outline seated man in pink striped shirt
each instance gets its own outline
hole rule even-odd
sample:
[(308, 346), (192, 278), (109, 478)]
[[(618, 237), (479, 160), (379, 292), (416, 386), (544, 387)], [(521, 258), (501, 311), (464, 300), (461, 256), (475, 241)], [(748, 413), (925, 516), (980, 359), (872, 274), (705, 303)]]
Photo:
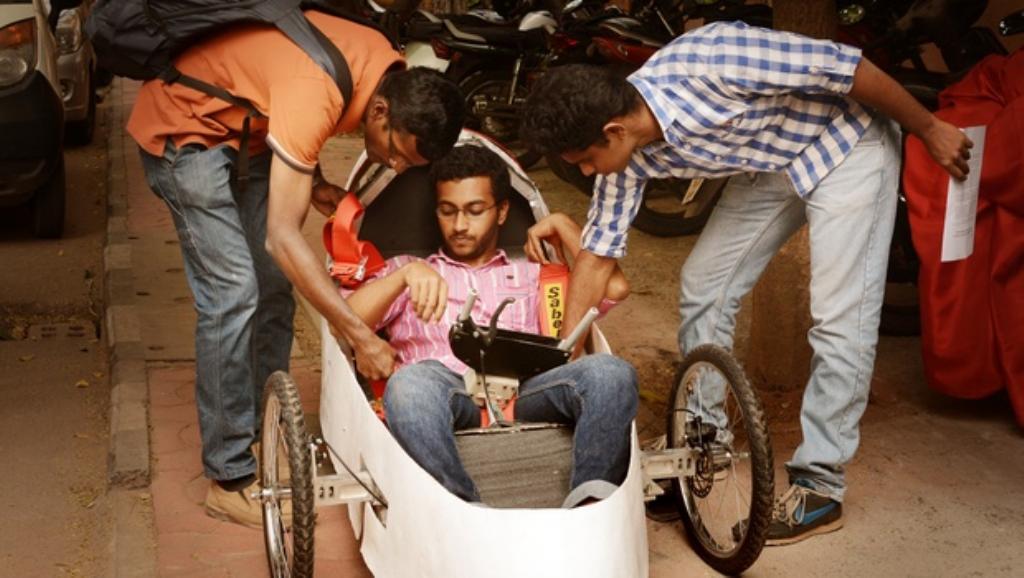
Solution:
[[(498, 246), (499, 228), (507, 218), (512, 190), (507, 166), (496, 154), (480, 146), (460, 146), (432, 166), (431, 175), (437, 194), (436, 212), (443, 238), (443, 248), (425, 259), (401, 256), (389, 260), (385, 268), (347, 298), (350, 306), (369, 325), (387, 329), (401, 367), (389, 378), (384, 398), (389, 427), (403, 448), (447, 489), (467, 501), (479, 502), (481, 497), (458, 457), (453, 431), (480, 426), (480, 411), (465, 389), (463, 377), (468, 368), (451, 351), (447, 334), (472, 288), (480, 293), (472, 313), (474, 319), (486, 323), (505, 297), (516, 298), (500, 315), (498, 327), (523, 332), (540, 333), (539, 263), (510, 259)], [(570, 491), (562, 507), (570, 507), (607, 497), (625, 477), (630, 450), (629, 433), (638, 404), (635, 370), (626, 362), (609, 354), (589, 355), (526, 380), (520, 386), (514, 414), (517, 420), (575, 424), (574, 459)], [(574, 256), (579, 251), (580, 227), (564, 214), (552, 214), (530, 229), (531, 243), (543, 239)], [(629, 285), (618, 269), (607, 286), (605, 308), (628, 296)]]

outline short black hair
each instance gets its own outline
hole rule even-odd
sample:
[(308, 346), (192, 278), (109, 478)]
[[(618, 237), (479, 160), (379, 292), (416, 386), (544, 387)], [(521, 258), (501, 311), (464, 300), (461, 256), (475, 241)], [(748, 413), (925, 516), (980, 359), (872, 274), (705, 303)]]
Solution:
[(492, 194), (496, 203), (500, 204), (509, 199), (512, 188), (508, 165), (494, 152), (482, 146), (467, 144), (453, 148), (448, 154), (432, 164), (430, 171), (430, 179), (435, 192), (439, 183), (444, 182), (484, 176), (490, 179)]
[(619, 74), (606, 68), (590, 65), (568, 65), (550, 70), (535, 84), (527, 100), (520, 129), (522, 140), (534, 149), (544, 154), (583, 150), (592, 145), (606, 143), (603, 126), (613, 118), (627, 115), (641, 104), (640, 93)]
[(413, 135), (416, 139), (418, 153), (429, 162), (441, 158), (453, 147), (462, 128), (465, 116), (465, 102), (457, 86), (436, 71), (422, 67), (416, 67), (406, 70), (399, 70), (385, 74), (376, 93), (387, 101), (389, 109), (388, 119), (393, 127)]

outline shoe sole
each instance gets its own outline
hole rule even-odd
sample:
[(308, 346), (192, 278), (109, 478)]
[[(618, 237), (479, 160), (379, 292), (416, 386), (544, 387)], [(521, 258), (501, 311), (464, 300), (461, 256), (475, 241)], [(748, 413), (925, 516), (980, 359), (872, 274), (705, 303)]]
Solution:
[(843, 527), (843, 517), (832, 522), (816, 527), (801, 534), (789, 538), (773, 539), (766, 539), (765, 546), (777, 546), (788, 545), (796, 543), (817, 535), (827, 534), (838, 530)]
[(249, 528), (261, 530), (263, 529), (262, 519), (259, 524), (254, 524), (237, 519), (222, 511), (214, 509), (207, 505), (205, 508), (205, 512), (208, 516), (218, 520), (231, 523)]

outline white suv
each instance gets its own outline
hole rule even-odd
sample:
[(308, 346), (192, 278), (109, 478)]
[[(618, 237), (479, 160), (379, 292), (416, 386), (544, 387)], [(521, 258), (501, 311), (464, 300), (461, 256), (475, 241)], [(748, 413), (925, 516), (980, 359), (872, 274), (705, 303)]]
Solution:
[(63, 233), (65, 200), (65, 185), (63, 151), (64, 112), (57, 72), (55, 42), (47, 21), (47, 12), (42, 0), (0, 0), (0, 208), (31, 201), (33, 206), (33, 232), (40, 237), (58, 237)]
[[(60, 85), (65, 111), (66, 140), (72, 144), (81, 145), (90, 143), (94, 134), (97, 96), (96, 59), (90, 43), (84, 34), (84, 24), (92, 5), (92, 0), (86, 0), (77, 7), (62, 10), (59, 15), (55, 36), (58, 53), (57, 62)], [(53, 2), (54, 9), (60, 10), (61, 2)]]

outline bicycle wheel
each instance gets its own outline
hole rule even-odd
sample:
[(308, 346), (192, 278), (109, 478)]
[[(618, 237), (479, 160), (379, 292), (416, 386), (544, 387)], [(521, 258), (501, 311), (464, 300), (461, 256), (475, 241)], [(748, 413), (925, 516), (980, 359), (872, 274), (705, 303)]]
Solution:
[(683, 362), (672, 393), (667, 426), (669, 448), (690, 448), (695, 462), (694, 475), (672, 479), (672, 490), (690, 542), (703, 560), (717, 571), (727, 574), (738, 574), (753, 564), (762, 550), (772, 511), (774, 488), (772, 451), (761, 404), (738, 363), (726, 350), (714, 345), (702, 345), (690, 352)]
[[(281, 370), (270, 375), (264, 393), (260, 475), (261, 479), (265, 543), (271, 575), (275, 578), (307, 578), (313, 576), (315, 515), (310, 442), (296, 385), (290, 376)], [(292, 525), (288, 528), (282, 514), (282, 500), (292, 500)]]

